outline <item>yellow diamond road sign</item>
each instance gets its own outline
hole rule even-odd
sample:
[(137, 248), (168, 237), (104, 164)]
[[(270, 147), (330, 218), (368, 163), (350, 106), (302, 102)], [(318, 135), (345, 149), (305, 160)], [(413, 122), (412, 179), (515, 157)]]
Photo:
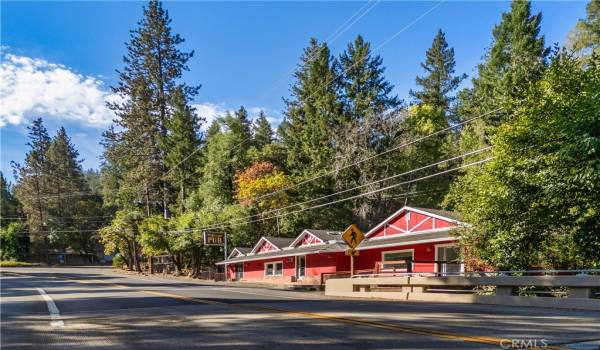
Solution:
[(345, 251), (345, 255), (348, 256), (352, 256), (354, 257), (359, 256), (359, 251), (354, 249), (348, 249)]
[(342, 236), (342, 237), (349, 247), (353, 249), (359, 245), (360, 243), (364, 238), (364, 234), (356, 225), (352, 224), (345, 230)]

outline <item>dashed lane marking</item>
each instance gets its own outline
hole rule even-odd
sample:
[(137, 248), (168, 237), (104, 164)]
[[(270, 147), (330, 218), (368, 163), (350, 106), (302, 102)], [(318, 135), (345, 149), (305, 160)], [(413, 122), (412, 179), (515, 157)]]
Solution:
[(58, 308), (50, 296), (41, 288), (37, 288), (37, 289), (41, 296), (45, 301), (47, 305), (50, 316), (52, 321), (50, 323), (53, 328), (64, 328), (64, 323), (62, 319)]
[[(77, 283), (102, 283), (116, 288), (125, 289), (129, 289), (148, 294), (177, 299), (195, 303), (218, 305), (224, 305), (228, 306), (275, 312), (308, 318), (329, 320), (341, 323), (361, 325), (375, 328), (399, 331), (404, 333), (421, 335), (445, 339), (461, 341), (472, 343), (487, 344), (499, 346), (500, 342), (507, 339), (492, 337), (476, 336), (456, 334), (447, 332), (437, 331), (394, 324), (355, 318), (337, 316), (320, 313), (297, 311), (267, 306), (254, 305), (241, 303), (229, 303), (203, 299), (165, 292), (153, 290), (146, 290), (102, 280), (70, 280)], [(556, 350), (572, 350), (569, 348), (563, 347), (556, 345), (548, 345), (543, 349)]]
[[(228, 303), (192, 297), (166, 292), (140, 289), (138, 291), (143, 293), (203, 304), (221, 305), (274, 312), (307, 318), (328, 320), (340, 323), (353, 324), (383, 329), (398, 331), (405, 333), (434, 337), (444, 339), (468, 342), (472, 343), (487, 344), (499, 346), (500, 342), (507, 339), (491, 337), (463, 335), (446, 332), (438, 331), (409, 327), (401, 325), (361, 319), (336, 316), (320, 313), (297, 311), (267, 306), (254, 305), (241, 303)], [(555, 350), (568, 350), (570, 349), (558, 346), (547, 345), (544, 349)], [(136, 288), (116, 284), (104, 281), (97, 281), (114, 286), (118, 286), (135, 289)]]

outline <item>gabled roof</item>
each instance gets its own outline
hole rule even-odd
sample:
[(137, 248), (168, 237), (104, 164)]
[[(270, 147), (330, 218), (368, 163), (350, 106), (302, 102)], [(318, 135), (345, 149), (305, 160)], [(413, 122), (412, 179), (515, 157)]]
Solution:
[(252, 249), (250, 253), (256, 253), (257, 249), (265, 242), (267, 242), (274, 246), (277, 250), (281, 250), (285, 247), (289, 246), (293, 241), (295, 239), (291, 238), (280, 237), (266, 236), (262, 236), (256, 244)]
[(368, 237), (375, 232), (401, 214), (406, 211), (411, 211), (416, 212), (433, 217), (439, 219), (446, 220), (454, 223), (458, 225), (463, 225), (465, 224), (458, 219), (459, 215), (455, 213), (443, 210), (422, 208), (418, 208), (414, 207), (405, 206), (400, 209), (385, 219), (366, 233), (365, 236)]
[(413, 209), (433, 214), (438, 216), (443, 217), (454, 220), (458, 222), (460, 222), (462, 219), (461, 215), (458, 213), (450, 211), (438, 209), (431, 209), (425, 208), (413, 207)]
[(309, 234), (315, 237), (324, 243), (327, 243), (331, 241), (339, 242), (343, 241), (341, 237), (341, 232), (335, 231), (323, 230), (309, 229), (305, 229), (293, 240), (289, 247), (295, 247), (298, 242), (307, 234)]
[(451, 231), (439, 231), (437, 232), (430, 232), (421, 234), (403, 235), (398, 235), (383, 239), (366, 239), (361, 242), (357, 248), (358, 250), (362, 250), (376, 248), (391, 246), (399, 246), (419, 243), (441, 241), (453, 241), (458, 238), (452, 235)]
[(342, 236), (341, 238), (342, 232), (339, 231), (325, 230), (307, 229), (304, 231), (307, 231), (325, 242), (333, 240), (338, 241), (343, 241)]
[(231, 258), (234, 253), (238, 251), (239, 255), (245, 255), (253, 250), (251, 249), (253, 248), (243, 247), (235, 247), (228, 256), (228, 259)]
[(277, 247), (277, 248), (282, 249), (285, 247), (289, 246), (294, 240), (294, 238), (281, 237), (265, 236), (264, 237), (264, 238), (268, 239), (269, 242)]
[(232, 264), (234, 263), (275, 258), (290, 257), (304, 255), (310, 253), (318, 254), (319, 253), (330, 253), (343, 252), (348, 248), (345, 244), (332, 243), (330, 244), (305, 246), (293, 249), (269, 252), (253, 255), (241, 256), (217, 262), (216, 265)]

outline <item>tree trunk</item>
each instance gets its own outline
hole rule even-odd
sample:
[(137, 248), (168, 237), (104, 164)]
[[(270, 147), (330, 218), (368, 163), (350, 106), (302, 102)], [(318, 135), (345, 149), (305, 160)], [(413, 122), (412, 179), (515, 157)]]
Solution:
[(199, 277), (200, 273), (200, 260), (199, 247), (195, 246), (192, 249), (192, 276), (195, 278)]

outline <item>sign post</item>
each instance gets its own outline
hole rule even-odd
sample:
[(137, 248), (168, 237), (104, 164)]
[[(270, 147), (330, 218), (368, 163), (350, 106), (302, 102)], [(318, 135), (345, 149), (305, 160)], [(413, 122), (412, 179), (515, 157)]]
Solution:
[(364, 239), (364, 234), (356, 225), (352, 224), (346, 229), (342, 235), (342, 237), (347, 244), (351, 248), (346, 251), (346, 255), (350, 255), (350, 268), (351, 276), (355, 275), (354, 274), (354, 257), (359, 255), (359, 251), (355, 249)]
[[(209, 246), (219, 246), (223, 247), (224, 256), (224, 260), (227, 260), (228, 255), (227, 246), (227, 234), (222, 232), (213, 232), (203, 231), (203, 241), (204, 245)], [(227, 276), (227, 270), (228, 266), (225, 263), (224, 268), (225, 276)]]

